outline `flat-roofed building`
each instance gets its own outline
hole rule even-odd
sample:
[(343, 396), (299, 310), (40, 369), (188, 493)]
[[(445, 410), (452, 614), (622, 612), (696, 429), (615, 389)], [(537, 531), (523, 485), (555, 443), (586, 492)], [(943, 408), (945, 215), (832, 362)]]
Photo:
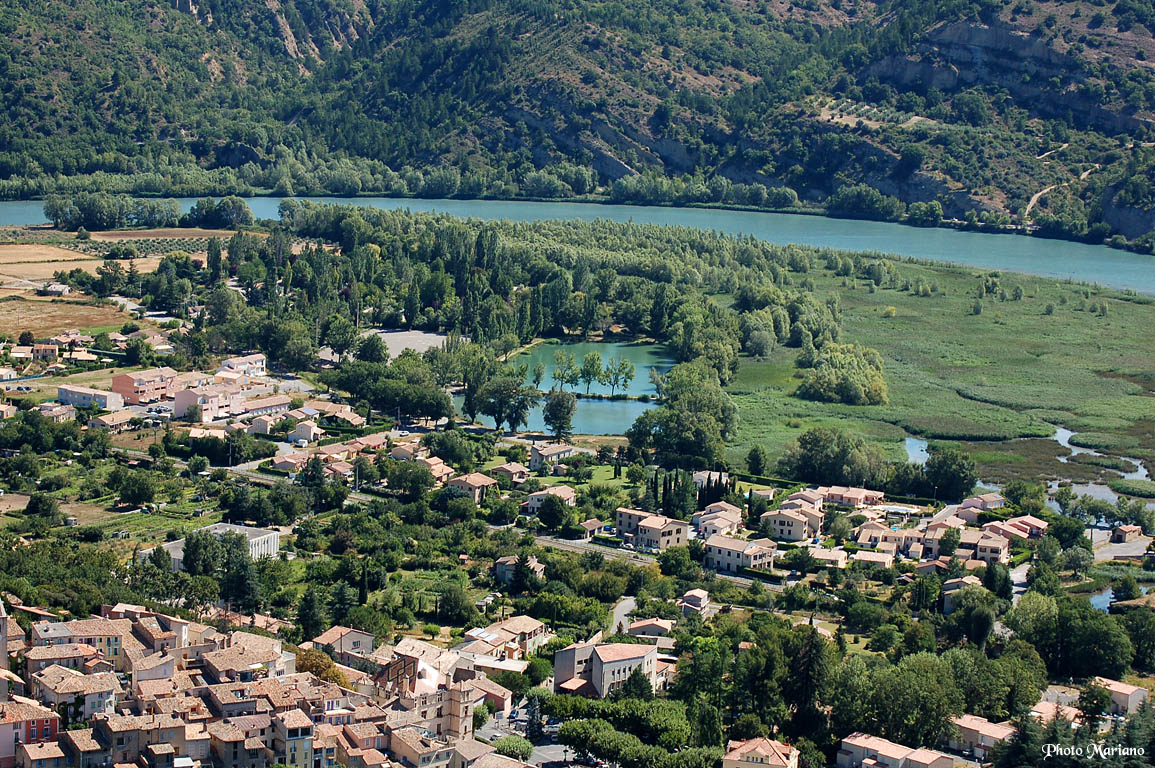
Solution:
[(62, 403), (72, 405), (76, 407), (95, 407), (102, 410), (115, 411), (124, 408), (124, 398), (119, 393), (71, 384), (62, 384), (57, 387), (57, 400)]
[[(265, 557), (275, 557), (279, 550), (280, 534), (277, 530), (223, 523), (217, 523), (198, 530), (220, 537), (226, 534), (236, 534), (244, 536), (247, 541), (250, 557), (255, 560)], [(183, 570), (184, 549), (185, 539), (178, 540), (161, 545), (169, 554), (173, 570)], [(139, 557), (144, 558), (153, 552), (153, 548), (139, 552)]]
[(234, 357), (223, 360), (217, 372), (229, 372), (238, 373), (252, 377), (262, 377), (266, 375), (266, 356), (262, 353), (255, 353), (247, 355)]

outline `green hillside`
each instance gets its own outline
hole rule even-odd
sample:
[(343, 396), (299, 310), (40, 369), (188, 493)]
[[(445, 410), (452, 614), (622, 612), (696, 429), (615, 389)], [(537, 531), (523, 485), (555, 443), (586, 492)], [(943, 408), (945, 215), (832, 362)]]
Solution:
[(0, 128), (0, 195), (9, 199), (94, 188), (151, 194), (294, 193), (558, 198), (591, 195), (627, 202), (825, 207), (835, 214), (936, 224), (943, 217), (981, 226), (1030, 226), (1050, 235), (1149, 249), (1155, 202), (1147, 147), (1155, 99), (1154, 6), (1135, 0), (1114, 3), (942, 0), (914, 3), (897, 0), (657, 0), (641, 3), (601, 0), (200, 0), (47, 0), (0, 9), (3, 124)]

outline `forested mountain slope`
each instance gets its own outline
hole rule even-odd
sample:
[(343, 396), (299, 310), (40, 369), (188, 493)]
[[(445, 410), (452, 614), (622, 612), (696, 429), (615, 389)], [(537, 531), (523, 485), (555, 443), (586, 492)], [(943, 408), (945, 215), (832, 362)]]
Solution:
[(1026, 224), (1055, 235), (1098, 241), (1114, 233), (1147, 250), (1155, 203), (1147, 146), (1155, 102), (1154, 3), (1129, 0), (1112, 3), (978, 0), (649, 0), (171, 0), (46, 0), (0, 8), (3, 124), (0, 128), (0, 195), (20, 197), (79, 187), (161, 194), (249, 192), (564, 197), (597, 193), (626, 201), (792, 206), (796, 197), (837, 214), (936, 223), (941, 216), (997, 225)]

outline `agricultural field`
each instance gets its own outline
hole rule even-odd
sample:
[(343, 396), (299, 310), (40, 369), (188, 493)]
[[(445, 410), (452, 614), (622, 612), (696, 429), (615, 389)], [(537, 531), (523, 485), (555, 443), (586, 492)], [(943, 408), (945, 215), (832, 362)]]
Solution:
[(1089, 480), (1111, 476), (1106, 463), (1058, 462), (1070, 451), (1049, 439), (1021, 440), (1017, 438), (1051, 438), (1057, 425), (1087, 434), (1103, 452), (1152, 459), (1155, 455), (1155, 398), (1150, 390), (1155, 379), (1155, 348), (1147, 330), (1155, 325), (1155, 302), (1143, 297), (1008, 272), (991, 278), (994, 291), (975, 306), (980, 274), (966, 268), (901, 262), (895, 287), (877, 286), (824, 272), (806, 274), (818, 296), (837, 295), (843, 313), (842, 341), (875, 347), (883, 357), (890, 403), (877, 406), (854, 406), (806, 401), (790, 396), (797, 386), (794, 349), (778, 348), (765, 360), (745, 359), (729, 390), (739, 408), (741, 425), (728, 457), (739, 461), (754, 443), (763, 443), (775, 453), (809, 426), (840, 426), (885, 444), (889, 458), (904, 459), (903, 438), (910, 434), (933, 440), (957, 440), (978, 459), (982, 476), (997, 480), (1039, 476)]
[[(52, 490), (47, 493), (59, 501), (62, 517), (77, 517), (77, 527), (97, 528), (104, 534), (100, 546), (111, 549), (121, 557), (128, 557), (135, 548), (145, 548), (164, 541), (171, 531), (181, 533), (220, 521), (221, 513), (214, 503), (193, 500), (197, 490), (186, 478), (172, 477), (158, 481), (158, 491), (155, 501), (157, 508), (154, 512), (139, 512), (137, 506), (121, 504), (114, 493), (93, 496), (94, 489), (106, 480), (115, 463), (110, 460), (99, 461), (90, 466), (84, 466), (79, 463), (53, 460), (44, 465), (41, 477), (51, 479)], [(25, 493), (8, 493), (0, 498), (0, 530), (20, 532), (28, 522), (22, 512), (28, 503), (29, 496)], [(71, 535), (77, 528), (60, 527), (52, 529), (53, 535)]]
[(216, 237), (225, 242), (237, 233), (231, 230), (196, 228), (198, 227), (182, 228), (175, 227), (171, 228), (127, 230), (95, 231), (89, 234), (93, 241), (128, 241), (150, 239), (193, 239), (202, 238), (206, 239)]
[(13, 339), (26, 329), (38, 338), (55, 334), (72, 328), (93, 332), (117, 330), (131, 317), (114, 305), (85, 304), (71, 301), (27, 301), (17, 296), (0, 301), (0, 333)]
[(15, 264), (72, 261), (81, 258), (75, 252), (56, 245), (41, 243), (21, 243), (17, 244), (0, 244), (0, 265), (6, 266)]
[[(68, 271), (78, 268), (94, 274), (103, 261), (98, 254), (89, 255), (57, 245), (42, 243), (0, 244), (0, 282), (23, 281), (49, 281), (58, 271)], [(154, 271), (159, 263), (161, 256), (139, 258), (132, 261), (138, 271), (142, 273)]]

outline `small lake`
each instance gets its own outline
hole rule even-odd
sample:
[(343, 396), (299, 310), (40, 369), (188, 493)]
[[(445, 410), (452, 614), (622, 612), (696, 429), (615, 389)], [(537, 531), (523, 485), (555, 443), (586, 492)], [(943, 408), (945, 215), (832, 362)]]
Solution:
[[(579, 399), (574, 418), (573, 430), (575, 434), (608, 435), (621, 435), (630, 427), (639, 415), (648, 409), (656, 406), (655, 402), (645, 402), (634, 400), (597, 400)], [(531, 411), (526, 429), (538, 432), (547, 432), (540, 406)], [(478, 422), (492, 428), (493, 419), (479, 415)], [(455, 395), (453, 402), (459, 413), (464, 398)]]
[[(661, 346), (653, 344), (613, 342), (582, 342), (566, 343), (547, 340), (510, 359), (513, 365), (528, 365), (528, 376), (532, 377), (533, 369), (540, 363), (545, 365), (546, 374), (539, 388), (545, 392), (554, 387), (585, 394), (586, 384), (580, 383), (575, 387), (563, 387), (553, 378), (556, 352), (562, 349), (572, 355), (579, 367), (585, 354), (595, 351), (602, 355), (603, 366), (611, 359), (629, 359), (635, 365), (635, 376), (626, 388), (618, 387), (617, 393), (633, 396), (657, 394), (649, 375), (652, 369), (662, 374), (672, 368), (673, 362)], [(608, 399), (578, 398), (574, 420), (574, 433), (579, 434), (596, 434), (619, 435), (629, 428), (640, 414), (657, 404), (653, 401), (609, 399), (610, 386), (594, 381), (589, 388), (589, 394), (605, 395)], [(540, 407), (531, 410), (528, 429), (534, 431), (546, 431)], [(492, 419), (482, 416), (478, 419), (487, 426), (492, 426)], [(453, 402), (460, 412), (462, 398), (456, 397)]]
[[(550, 202), (472, 200), (427, 200), (371, 197), (349, 198), (298, 198), (298, 199), (381, 208), (444, 213), (456, 216), (494, 220), (529, 221), (579, 219), (695, 227), (735, 235), (748, 235), (775, 244), (795, 243), (848, 250), (867, 250), (960, 264), (983, 269), (999, 269), (1101, 284), (1155, 295), (1155, 258), (1100, 246), (1014, 235), (995, 235), (938, 228), (924, 229), (890, 223), (835, 219), (818, 216), (707, 209)], [(45, 223), (41, 201), (0, 201), (0, 225), (29, 225)], [(282, 198), (256, 197), (245, 200), (258, 218), (276, 219)], [(195, 198), (178, 199), (183, 211), (191, 207)]]
[[(576, 365), (580, 366), (585, 356), (591, 352), (596, 352), (601, 355), (603, 367), (611, 360), (627, 359), (634, 364), (635, 374), (627, 387), (618, 387), (615, 393), (636, 396), (646, 394), (655, 396), (656, 390), (650, 378), (651, 370), (664, 374), (672, 367), (673, 361), (662, 346), (654, 344), (611, 342), (582, 342), (566, 343), (554, 341), (547, 341), (533, 346), (525, 352), (510, 359), (514, 365), (527, 364), (530, 376), (537, 364), (544, 364), (547, 373), (539, 388), (548, 392), (551, 388), (566, 389), (582, 394), (587, 394), (587, 388), (584, 382), (572, 387), (564, 387), (554, 379), (555, 355), (561, 350), (573, 356)], [(611, 389), (609, 385), (595, 381), (588, 387), (588, 394), (611, 395)]]

